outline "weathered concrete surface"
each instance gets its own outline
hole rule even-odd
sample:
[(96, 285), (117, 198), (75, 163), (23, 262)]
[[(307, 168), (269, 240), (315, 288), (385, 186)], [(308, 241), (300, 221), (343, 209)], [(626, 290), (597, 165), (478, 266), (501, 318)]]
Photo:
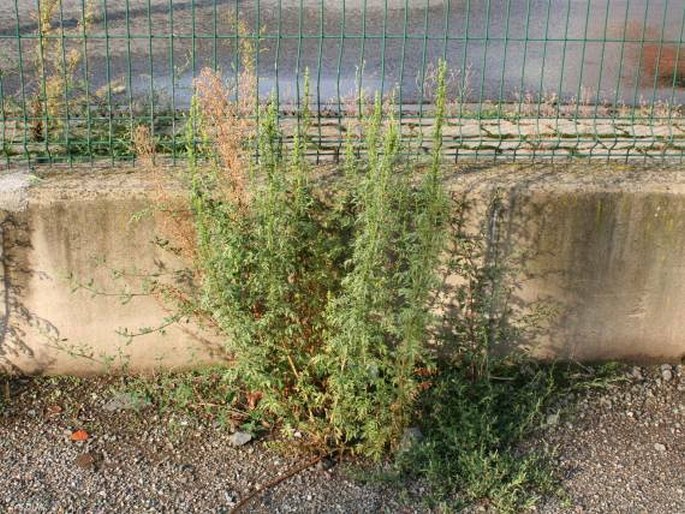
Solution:
[(627, 359), (634, 360), (677, 360), (685, 355), (685, 171), (678, 169), (650, 169), (587, 162), (573, 166), (502, 167), (455, 175), (451, 188), (465, 198), (470, 207), (468, 214), (471, 226), (482, 225), (489, 242), (489, 256), (505, 269), (514, 270), (508, 281), (511, 292), (508, 302), (514, 310), (529, 314), (533, 306), (547, 312), (541, 328), (528, 343), (535, 355), (585, 360)]
[[(466, 201), (466, 227), (487, 236), (486, 254), (492, 263), (514, 271), (507, 280), (511, 287), (507, 302), (525, 315), (534, 306), (550, 306), (555, 313), (545, 316), (539, 330), (526, 341), (535, 355), (588, 360), (608, 359), (677, 360), (685, 354), (685, 169), (654, 170), (605, 164), (565, 166), (543, 165), (458, 169), (450, 176), (449, 185), (455, 196)], [(176, 255), (159, 247), (154, 239), (165, 236), (156, 216), (145, 211), (155, 194), (155, 180), (141, 172), (120, 170), (112, 172), (71, 172), (34, 181), (22, 173), (0, 177), (1, 224), (0, 363), (4, 368), (33, 373), (91, 373), (117, 369), (148, 370), (163, 367), (184, 367), (227, 360), (219, 337), (191, 323), (172, 324), (162, 333), (155, 331), (128, 340), (121, 332), (136, 332), (161, 325), (170, 314), (156, 296), (147, 294), (146, 284), (152, 278), (176, 284), (185, 265)]]
[(210, 333), (192, 324), (176, 323), (165, 328), (164, 332), (154, 331), (130, 339), (124, 333), (139, 333), (163, 325), (170, 314), (156, 295), (149, 293), (149, 281), (176, 282), (185, 266), (172, 252), (162, 250), (154, 238), (165, 236), (156, 222), (157, 217), (148, 211), (150, 197), (155, 194), (153, 180), (143, 174), (126, 172), (95, 174), (91, 172), (59, 175), (42, 180), (26, 190), (24, 208), (5, 210), (2, 224), (5, 313), (2, 340), (0, 344), (0, 366), (32, 373), (91, 373), (124, 369), (147, 370), (193, 366), (224, 359), (223, 348)]

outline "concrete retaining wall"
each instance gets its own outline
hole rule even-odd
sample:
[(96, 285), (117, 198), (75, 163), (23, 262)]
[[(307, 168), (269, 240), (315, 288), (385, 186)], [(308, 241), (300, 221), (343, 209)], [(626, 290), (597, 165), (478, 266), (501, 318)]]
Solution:
[[(543, 165), (498, 167), (455, 171), (448, 182), (455, 196), (467, 202), (467, 225), (477, 232), (481, 226), (489, 239), (490, 257), (504, 260), (516, 272), (510, 277), (512, 305), (524, 313), (532, 305), (548, 305), (556, 312), (527, 342), (535, 356), (581, 359), (679, 360), (685, 353), (685, 172), (679, 169), (653, 170), (605, 165), (562, 167)], [(107, 173), (76, 171), (33, 180), (24, 171), (0, 177), (1, 290), (0, 295), (0, 365), (6, 369), (31, 373), (92, 373), (127, 368), (136, 371), (194, 366), (228, 360), (218, 336), (192, 323), (172, 324), (162, 332), (145, 330), (163, 324), (170, 313), (146, 288), (150, 277), (176, 282), (186, 265), (172, 253), (162, 249), (154, 240), (163, 235), (153, 215), (144, 213), (154, 195), (153, 180), (139, 172), (120, 170)], [(145, 333), (131, 339), (124, 333)]]
[[(173, 253), (162, 249), (156, 240), (164, 235), (149, 210), (150, 198), (155, 196), (154, 180), (142, 174), (123, 171), (104, 173), (94, 171), (89, 173), (78, 172), (52, 176), (29, 185), (29, 177), (17, 174), (4, 186), (9, 198), (24, 198), (3, 212), (2, 237), (5, 313), (0, 351), (0, 363), (6, 368), (32, 373), (64, 373), (87, 374), (119, 369), (146, 370), (195, 366), (226, 359), (223, 348), (215, 335), (193, 324), (173, 324), (160, 331), (145, 332), (165, 324), (171, 313), (149, 290), (150, 280), (175, 283), (186, 266)], [(130, 338), (127, 333), (144, 334)]]
[[(572, 167), (545, 167), (495, 168), (476, 173), (456, 174), (451, 187), (467, 198), (473, 207), (470, 215), (480, 222), (489, 220), (488, 238), (500, 247), (498, 259), (508, 261), (513, 271), (512, 303), (525, 310), (536, 304), (553, 308), (556, 312), (528, 344), (538, 356), (585, 360), (625, 359), (639, 361), (675, 361), (685, 355), (685, 172), (677, 169), (659, 170), (602, 164), (598, 165), (583, 164)], [(499, 213), (493, 214), (492, 203), (496, 196)]]

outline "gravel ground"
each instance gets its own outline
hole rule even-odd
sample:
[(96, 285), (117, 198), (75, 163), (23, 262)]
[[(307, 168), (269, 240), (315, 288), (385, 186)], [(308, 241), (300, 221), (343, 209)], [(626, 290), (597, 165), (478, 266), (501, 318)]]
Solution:
[(570, 498), (570, 505), (562, 506), (558, 501), (550, 502), (540, 510), (546, 513), (568, 512), (635, 513), (685, 513), (685, 439), (684, 435), (685, 413), (685, 367), (664, 365), (651, 368), (634, 368), (627, 373), (625, 382), (608, 391), (592, 392), (579, 400), (573, 411), (547, 432), (545, 441), (559, 448), (558, 468), (563, 478), (563, 485)]
[[(116, 403), (123, 397), (107, 379), (88, 379), (78, 383), (69, 379), (14, 382), (10, 401), (0, 416), (0, 512), (14, 513), (59, 512), (142, 512), (215, 513), (232, 512), (244, 497), (272, 480), (307, 461), (311, 457), (294, 455), (286, 456), (273, 450), (266, 441), (255, 441), (234, 449), (230, 432), (213, 422), (177, 412), (161, 414), (153, 407), (114, 409)], [(245, 506), (242, 512), (417, 512), (400, 503), (400, 492), (381, 487), (359, 484), (347, 477), (342, 467), (317, 464), (270, 489)], [(89, 437), (84, 441), (73, 441), (72, 436), (76, 430), (85, 430)]]
[[(230, 512), (250, 493), (264, 488), (270, 481), (307, 462), (307, 456), (274, 451), (267, 441), (253, 441), (236, 448), (231, 443), (236, 437), (214, 422), (178, 412), (164, 413), (146, 405), (131, 406), (131, 398), (117, 392), (117, 384), (110, 379), (62, 379), (18, 380), (10, 384), (10, 399), (0, 415), (0, 512)], [(629, 368), (623, 380), (604, 390), (578, 394), (558, 417), (552, 410), (542, 437), (530, 444), (557, 446), (557, 466), (567, 498), (549, 500), (536, 510), (545, 513), (569, 512), (648, 513), (685, 512), (685, 442), (682, 425), (685, 412), (685, 370), (681, 367)], [(361, 483), (352, 479), (347, 463), (330, 466), (318, 463), (254, 497), (241, 512), (426, 512), (420, 484), (411, 484), (406, 491), (377, 483)], [(79, 428), (89, 434), (85, 441), (72, 441)]]

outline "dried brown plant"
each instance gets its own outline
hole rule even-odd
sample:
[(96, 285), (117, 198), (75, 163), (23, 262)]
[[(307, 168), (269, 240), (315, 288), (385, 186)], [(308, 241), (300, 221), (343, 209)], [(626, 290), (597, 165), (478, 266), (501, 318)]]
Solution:
[[(193, 264), (197, 261), (196, 229), (190, 204), (187, 198), (172, 192), (181, 190), (175, 186), (168, 170), (158, 160), (155, 140), (149, 125), (138, 125), (132, 133), (132, 145), (138, 160), (138, 166), (141, 172), (150, 174), (155, 188), (155, 193), (152, 199), (152, 214), (163, 238), (169, 241), (169, 249), (181, 259), (183, 263), (191, 265), (186, 271), (190, 274), (181, 274), (182, 279), (174, 283), (156, 280), (149, 293), (155, 298), (172, 319), (178, 315), (178, 310), (174, 311), (174, 306), (182, 312), (186, 310), (192, 311), (197, 319), (207, 326), (217, 327), (214, 320), (203, 312), (195, 308), (193, 298), (195, 285), (201, 281), (199, 268)], [(199, 335), (189, 332), (181, 326), (180, 329), (204, 341)], [(212, 342), (207, 343), (213, 347)]]
[[(248, 204), (247, 174), (250, 166), (248, 142), (256, 132), (257, 86), (253, 45), (243, 21), (238, 23), (237, 29), (241, 35), (245, 36), (240, 48), (242, 68), (232, 84), (226, 83), (220, 73), (209, 68), (203, 69), (193, 83), (200, 114), (198, 130), (214, 158), (212, 162), (201, 163), (200, 166), (210, 166), (217, 175), (219, 194), (239, 206)], [(195, 225), (190, 205), (173, 192), (176, 188), (167, 169), (158, 162), (154, 137), (150, 127), (146, 125), (139, 125), (132, 133), (132, 146), (141, 170), (150, 174), (156, 187), (154, 216), (165, 238), (169, 240), (173, 249), (188, 263), (196, 261), (197, 253)]]
[(133, 148), (143, 170), (148, 171), (154, 171), (155, 157), (155, 147), (150, 128), (146, 125), (139, 125), (134, 129), (132, 137)]
[(204, 68), (195, 82), (195, 91), (203, 121), (203, 130), (216, 154), (219, 166), (219, 185), (223, 196), (239, 206), (248, 204), (248, 193), (246, 185), (246, 174), (249, 168), (249, 162), (246, 150), (246, 141), (251, 138), (255, 130), (255, 122), (254, 115), (257, 108), (255, 99), (256, 83), (255, 73), (246, 70), (240, 73), (233, 90), (224, 81), (218, 72)]

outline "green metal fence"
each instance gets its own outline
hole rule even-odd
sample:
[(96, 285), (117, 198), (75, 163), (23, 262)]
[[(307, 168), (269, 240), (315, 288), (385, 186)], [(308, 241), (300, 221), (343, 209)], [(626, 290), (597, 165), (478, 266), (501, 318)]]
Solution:
[(336, 158), (344, 138), (345, 118), (356, 115), (360, 93), (393, 95), (406, 137), (421, 133), (431, 122), (436, 63), (443, 58), (449, 66), (449, 114), (444, 145), (446, 156), (458, 159), (562, 159), (575, 157), (682, 160), (685, 153), (685, 121), (680, 104), (685, 101), (685, 4), (679, 0), (8, 0), (0, 14), (0, 160), (2, 166), (83, 161), (112, 163), (134, 159), (131, 138), (138, 124), (151, 127), (159, 150), (174, 160), (181, 157), (183, 128), (194, 81), (204, 67), (220, 72), (228, 82), (240, 72), (246, 53), (252, 52), (258, 79), (256, 92), (262, 100), (276, 94), (286, 125), (300, 107), (304, 70), (310, 71), (316, 121), (313, 134), (316, 158)]

